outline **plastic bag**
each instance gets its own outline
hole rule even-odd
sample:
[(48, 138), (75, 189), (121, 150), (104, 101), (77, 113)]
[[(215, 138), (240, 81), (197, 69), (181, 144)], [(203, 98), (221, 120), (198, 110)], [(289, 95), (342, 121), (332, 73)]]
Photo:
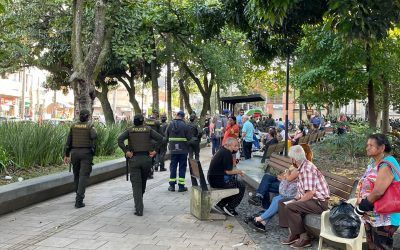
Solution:
[(344, 238), (355, 238), (358, 236), (361, 222), (358, 216), (354, 213), (354, 207), (350, 204), (343, 201), (336, 205), (330, 210), (329, 218), (330, 224), (331, 222), (333, 232), (338, 236)]

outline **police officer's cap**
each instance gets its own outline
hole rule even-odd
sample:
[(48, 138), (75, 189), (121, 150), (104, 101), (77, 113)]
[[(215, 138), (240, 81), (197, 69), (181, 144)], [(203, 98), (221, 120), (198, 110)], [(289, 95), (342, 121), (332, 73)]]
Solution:
[(135, 114), (134, 119), (135, 120), (139, 120), (137, 121), (143, 122), (144, 120), (144, 116), (141, 114)]
[(80, 116), (86, 116), (84, 115), (89, 116), (90, 115), (90, 111), (86, 109), (82, 109), (80, 112)]
[(228, 109), (224, 109), (222, 112), (223, 115), (226, 115), (230, 113), (230, 110)]
[(177, 116), (179, 116), (183, 118), (185, 117), (185, 113), (183, 111), (179, 111), (177, 114)]

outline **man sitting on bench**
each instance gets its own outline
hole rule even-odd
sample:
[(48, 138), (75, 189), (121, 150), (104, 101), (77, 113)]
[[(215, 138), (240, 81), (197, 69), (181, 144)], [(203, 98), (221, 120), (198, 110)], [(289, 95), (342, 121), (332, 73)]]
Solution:
[(237, 177), (237, 175), (243, 176), (244, 174), (241, 170), (233, 169), (233, 161), (232, 154), (236, 153), (239, 148), (238, 141), (234, 138), (228, 138), (225, 143), (225, 144), (213, 157), (211, 161), (207, 176), (209, 184), (213, 188), (229, 189), (230, 188), (239, 188), (239, 193), (235, 195), (225, 198), (218, 202), (214, 207), (218, 211), (222, 213), (224, 212), (230, 216), (237, 216), (235, 209), (240, 203), (244, 195), (245, 187), (243, 183)]

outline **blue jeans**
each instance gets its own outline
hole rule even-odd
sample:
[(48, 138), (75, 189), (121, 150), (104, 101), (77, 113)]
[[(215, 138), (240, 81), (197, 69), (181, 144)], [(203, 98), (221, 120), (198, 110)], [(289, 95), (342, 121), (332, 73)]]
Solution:
[(275, 193), (279, 193), (279, 187), (280, 181), (274, 176), (267, 174), (265, 174), (262, 179), (260, 184), (257, 190), (256, 191), (256, 195), (261, 197), (262, 199), (262, 204), (263, 208), (267, 209), (270, 205), (270, 198), (269, 194), (270, 192)]
[(221, 138), (217, 137), (214, 137), (213, 135), (212, 140), (212, 155), (213, 155), (217, 152), (220, 147), (221, 142)]
[(255, 147), (255, 148), (260, 149), (260, 144), (258, 139), (257, 139), (256, 135), (253, 135), (253, 143)]
[(280, 195), (276, 195), (272, 200), (272, 201), (267, 210), (266, 210), (260, 215), (263, 220), (266, 221), (273, 217), (278, 211), (279, 206), (279, 202), (284, 199), (284, 197)]
[(174, 187), (177, 182), (177, 178), (176, 180), (177, 175), (177, 171), (178, 165), (179, 163), (179, 175), (178, 182), (179, 188), (183, 188), (185, 185), (185, 177), (187, 165), (187, 154), (171, 154), (170, 173), (170, 177), (169, 184)]

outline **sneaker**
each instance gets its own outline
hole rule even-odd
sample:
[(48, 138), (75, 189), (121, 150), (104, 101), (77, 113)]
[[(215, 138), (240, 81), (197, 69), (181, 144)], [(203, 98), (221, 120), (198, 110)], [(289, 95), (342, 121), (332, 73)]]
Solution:
[(188, 191), (187, 187), (182, 187), (184, 188), (180, 188), (179, 187), (178, 192), (184, 192)]
[(168, 191), (175, 192), (175, 187), (173, 186), (169, 186), (168, 189)]
[(213, 208), (217, 211), (222, 214), (224, 213), (224, 207), (220, 206), (217, 202), (217, 204), (215, 204)]
[(253, 226), (259, 231), (264, 232), (266, 231), (265, 226), (266, 225), (264, 225), (260, 222), (256, 222), (253, 218)]
[(248, 200), (248, 203), (255, 206), (260, 206), (262, 205), (262, 201), (261, 197), (260, 197), (256, 195), (255, 196), (251, 196)]
[(161, 172), (166, 171), (167, 171), (167, 169), (163, 167), (161, 167), (159, 171)]
[(234, 208), (228, 208), (226, 205), (223, 209), (226, 214), (233, 217), (238, 215), (238, 214), (235, 210)]

